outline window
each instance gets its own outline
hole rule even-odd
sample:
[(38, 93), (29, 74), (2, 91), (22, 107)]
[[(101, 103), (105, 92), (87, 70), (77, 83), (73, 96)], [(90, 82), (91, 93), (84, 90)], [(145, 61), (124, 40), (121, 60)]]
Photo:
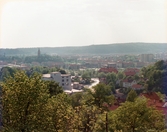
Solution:
[(64, 82), (64, 79), (61, 81)]
[(66, 81), (68, 82), (68, 78)]
[(64, 83), (62, 83), (62, 86), (64, 86)]

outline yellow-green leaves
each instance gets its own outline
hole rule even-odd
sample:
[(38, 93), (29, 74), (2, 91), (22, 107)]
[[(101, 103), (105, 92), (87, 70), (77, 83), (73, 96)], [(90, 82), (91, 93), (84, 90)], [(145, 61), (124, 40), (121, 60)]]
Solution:
[(44, 116), (44, 108), (46, 107), (48, 98), (49, 96), (48, 94), (47, 85), (42, 81), (40, 76), (36, 75), (33, 76), (29, 78), (24, 72), (18, 72), (13, 76), (15, 77), (9, 77), (2, 85), (2, 90), (3, 96), (2, 94), (3, 112), (3, 120), (4, 130), (7, 131), (12, 128), (15, 131), (24, 131), (35, 130), (39, 130), (39, 126), (45, 121)]

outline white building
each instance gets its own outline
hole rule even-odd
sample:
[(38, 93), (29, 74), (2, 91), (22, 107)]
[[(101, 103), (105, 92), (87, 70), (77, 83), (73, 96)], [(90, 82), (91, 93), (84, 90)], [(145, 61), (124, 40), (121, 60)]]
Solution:
[(116, 63), (108, 63), (107, 66), (109, 68), (116, 68), (117, 67)]
[(123, 87), (127, 88), (131, 88), (134, 84), (136, 84), (138, 83), (134, 80), (130, 81), (126, 79), (124, 80), (123, 81)]
[(71, 75), (69, 74), (62, 74), (59, 72), (53, 72), (50, 74), (43, 74), (43, 75), (42, 79), (45, 80), (55, 81), (55, 82), (59, 83), (59, 86), (62, 86), (64, 90), (72, 90), (71, 83)]

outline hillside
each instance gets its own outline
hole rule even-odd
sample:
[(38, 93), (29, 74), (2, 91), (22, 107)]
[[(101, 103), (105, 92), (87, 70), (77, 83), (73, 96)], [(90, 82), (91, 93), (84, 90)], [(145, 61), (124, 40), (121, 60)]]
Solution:
[[(96, 54), (94, 55), (101, 54), (134, 54), (149, 53), (153, 53), (166, 52), (167, 48), (167, 43), (118, 43), (114, 44), (105, 44), (97, 45), (83, 46), (65, 47), (39, 47), (41, 51), (42, 54), (57, 54), (61, 55), (70, 54)], [(33, 55), (37, 54), (38, 48), (19, 48), (15, 49), (0, 49), (0, 55)]]

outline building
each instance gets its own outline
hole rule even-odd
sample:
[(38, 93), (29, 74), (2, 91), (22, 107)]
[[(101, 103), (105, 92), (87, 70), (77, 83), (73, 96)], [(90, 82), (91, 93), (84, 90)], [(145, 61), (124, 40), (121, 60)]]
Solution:
[(63, 87), (64, 90), (72, 90), (71, 83), (71, 75), (69, 74), (62, 74), (59, 72), (53, 72), (50, 74), (43, 74), (42, 79), (45, 80), (54, 81), (60, 84), (59, 85), (59, 86)]
[(137, 67), (141, 68), (147, 65), (146, 64), (145, 62), (136, 62), (135, 65), (135, 67)]
[(40, 57), (41, 53), (39, 48), (38, 51), (38, 57)]
[(140, 57), (140, 61), (143, 62), (153, 62), (154, 58), (154, 55), (152, 54), (141, 54)]
[(127, 68), (127, 70), (126, 68), (124, 72), (125, 76), (133, 76), (139, 73), (141, 71), (139, 69), (135, 68)]
[(138, 84), (137, 83), (135, 80), (131, 80), (125, 79), (121, 82), (123, 83), (123, 87), (127, 88), (131, 88), (134, 84)]
[(123, 62), (122, 65), (123, 68), (134, 67), (135, 66), (134, 62)]
[(115, 68), (100, 68), (99, 72), (110, 73), (115, 72), (113, 73), (118, 73), (118, 70)]
[(117, 67), (116, 63), (108, 63), (107, 66), (109, 68), (116, 68)]
[(123, 64), (121, 61), (117, 61), (116, 64), (117, 69), (118, 68), (122, 68)]
[[(161, 100), (160, 97), (154, 92), (150, 92), (146, 93), (142, 93), (141, 92), (140, 97), (144, 97), (147, 98), (147, 102), (148, 106), (150, 106), (154, 107), (163, 114), (164, 114), (166, 118), (167, 116), (167, 102), (163, 102), (162, 98)], [(166, 120), (167, 122), (167, 119)]]
[(145, 88), (141, 85), (137, 84), (133, 84), (132, 87), (133, 90), (143, 90)]
[(73, 85), (73, 89), (80, 89), (78, 90), (82, 89), (82, 86), (83, 85), (79, 84), (79, 82), (74, 82)]

